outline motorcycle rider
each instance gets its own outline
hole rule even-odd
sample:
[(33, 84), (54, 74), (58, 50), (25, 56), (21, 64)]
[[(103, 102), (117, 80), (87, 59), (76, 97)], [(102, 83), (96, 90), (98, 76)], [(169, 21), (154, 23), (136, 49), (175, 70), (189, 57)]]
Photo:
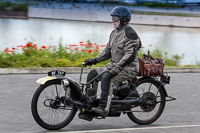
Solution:
[(118, 6), (113, 9), (111, 13), (112, 19), (113, 24), (115, 29), (111, 32), (109, 40), (106, 47), (100, 54), (95, 57), (90, 59), (86, 59), (85, 62), (88, 65), (96, 64), (98, 63), (109, 59), (110, 60), (106, 66), (102, 67), (98, 70), (93, 70), (89, 73), (87, 77), (87, 81), (89, 81), (95, 77), (99, 74), (103, 72), (106, 72), (97, 80), (96, 80), (92, 83), (92, 87), (96, 89), (97, 89), (98, 85), (98, 81), (102, 80), (101, 81), (101, 88), (100, 103), (98, 107), (96, 108), (92, 108), (93, 111), (101, 115), (105, 116), (109, 112), (111, 100), (113, 92), (113, 89), (116, 89), (123, 81), (128, 80), (135, 78), (139, 71), (139, 62), (137, 57), (138, 53), (138, 51), (141, 47), (141, 43), (140, 39), (134, 29), (128, 25), (131, 19), (131, 13), (129, 9), (123, 6)]

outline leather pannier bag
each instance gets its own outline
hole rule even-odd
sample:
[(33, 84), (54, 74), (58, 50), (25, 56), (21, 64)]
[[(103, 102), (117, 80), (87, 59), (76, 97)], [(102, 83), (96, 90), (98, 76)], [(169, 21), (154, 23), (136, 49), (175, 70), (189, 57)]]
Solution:
[(142, 58), (139, 59), (140, 69), (139, 76), (147, 77), (151, 76), (155, 77), (156, 76), (162, 76), (164, 73), (164, 63), (162, 59), (158, 58), (154, 58), (150, 55), (146, 55), (144, 54)]

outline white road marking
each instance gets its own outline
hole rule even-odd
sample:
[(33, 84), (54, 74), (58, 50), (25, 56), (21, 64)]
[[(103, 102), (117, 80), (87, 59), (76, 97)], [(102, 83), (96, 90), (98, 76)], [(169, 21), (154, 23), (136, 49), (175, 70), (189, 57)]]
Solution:
[(176, 128), (181, 128), (196, 127), (200, 127), (200, 125), (180, 125), (176, 126), (167, 126), (155, 127), (151, 127), (137, 128), (128, 128), (114, 129), (110, 129), (96, 130), (92, 130), (78, 131), (61, 132), (51, 132), (54, 133), (93, 133), (97, 132), (95, 133), (101, 132), (105, 132), (120, 131), (127, 131), (142, 130), (148, 130), (157, 129), (161, 129)]

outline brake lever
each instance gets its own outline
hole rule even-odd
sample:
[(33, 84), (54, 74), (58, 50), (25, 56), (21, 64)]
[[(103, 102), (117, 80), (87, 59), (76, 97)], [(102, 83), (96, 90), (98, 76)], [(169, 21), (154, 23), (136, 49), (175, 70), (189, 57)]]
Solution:
[(85, 68), (87, 66), (86, 63), (87, 62), (82, 62), (82, 64)]
[(89, 70), (92, 66), (92, 63), (91, 65), (87, 65), (86, 62), (82, 62), (82, 65), (85, 67), (89, 66)]

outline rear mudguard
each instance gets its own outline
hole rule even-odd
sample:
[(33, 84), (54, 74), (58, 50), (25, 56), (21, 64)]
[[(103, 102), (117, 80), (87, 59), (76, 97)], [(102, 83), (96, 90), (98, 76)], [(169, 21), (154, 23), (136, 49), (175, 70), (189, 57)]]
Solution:
[(136, 83), (136, 87), (137, 85), (138, 84), (143, 81), (146, 80), (150, 80), (159, 85), (160, 86), (159, 89), (163, 89), (166, 97), (168, 97), (168, 96), (167, 92), (165, 88), (161, 82), (151, 77), (143, 77), (139, 79), (140, 80)]
[(80, 85), (77, 83), (72, 79), (62, 76), (57, 77), (55, 76), (47, 76), (42, 78), (41, 78), (36, 81), (36, 83), (40, 84), (41, 85), (45, 85), (45, 84), (54, 80), (59, 80), (60, 82), (65, 79), (69, 81), (69, 86), (72, 90), (72, 93), (74, 93), (75, 99), (78, 100), (81, 98), (82, 93)]

